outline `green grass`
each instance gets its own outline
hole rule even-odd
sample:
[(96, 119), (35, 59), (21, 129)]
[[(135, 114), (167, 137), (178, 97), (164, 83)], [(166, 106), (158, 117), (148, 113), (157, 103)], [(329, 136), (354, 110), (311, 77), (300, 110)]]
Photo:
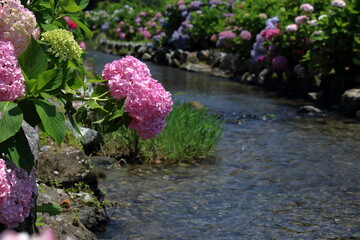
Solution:
[(102, 155), (111, 156), (129, 163), (149, 163), (160, 162), (165, 164), (178, 162), (191, 162), (211, 156), (212, 152), (221, 138), (223, 129), (223, 120), (216, 116), (208, 113), (206, 109), (197, 110), (190, 104), (183, 104), (175, 103), (173, 110), (167, 118), (167, 125), (162, 133), (155, 138), (146, 141), (139, 139), (133, 130), (124, 128), (118, 131), (105, 136), (105, 143), (102, 149)]

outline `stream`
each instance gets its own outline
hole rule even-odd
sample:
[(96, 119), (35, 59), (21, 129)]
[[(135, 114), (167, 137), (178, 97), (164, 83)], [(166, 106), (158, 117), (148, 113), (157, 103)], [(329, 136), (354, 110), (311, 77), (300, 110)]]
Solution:
[[(195, 165), (155, 166), (129, 166), (117, 169), (106, 170), (107, 178), (100, 181), (100, 189), (105, 190), (109, 199), (120, 202), (119, 208), (107, 210), (112, 219), (106, 231), (97, 234), (98, 239), (168, 239), (172, 240), (185, 239), (217, 239), (221, 240), (238, 239), (360, 239), (360, 122), (340, 116), (333, 112), (325, 112), (325, 116), (319, 117), (297, 114), (298, 108), (306, 103), (300, 100), (291, 100), (274, 97), (258, 88), (203, 74), (184, 71), (178, 69), (147, 63), (154, 78), (162, 82), (165, 88), (174, 94), (181, 92), (176, 98), (183, 101), (198, 101), (225, 118), (224, 135), (215, 151), (216, 158)], [(88, 54), (96, 61), (96, 72), (100, 74), (104, 64), (120, 57), (93, 51)]]

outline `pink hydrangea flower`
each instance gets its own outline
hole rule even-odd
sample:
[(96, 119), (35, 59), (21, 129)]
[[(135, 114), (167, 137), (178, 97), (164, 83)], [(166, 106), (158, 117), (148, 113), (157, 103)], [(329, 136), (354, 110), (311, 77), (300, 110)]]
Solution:
[(251, 32), (247, 31), (248, 30), (243, 30), (242, 32), (241, 30), (240, 37), (244, 40), (251, 40), (252, 37)]
[(79, 46), (84, 50), (86, 50), (86, 46), (85, 41), (84, 43), (83, 41), (79, 43)]
[(160, 133), (165, 126), (165, 117), (171, 112), (173, 103), (171, 98), (171, 94), (164, 89), (162, 85), (155, 80), (151, 78), (146, 78), (141, 81), (134, 82), (134, 87), (132, 93), (131, 91), (125, 101), (125, 110), (133, 119), (129, 126), (129, 128), (135, 129), (141, 138), (145, 139), (149, 139), (154, 137)]
[(26, 8), (17, 0), (8, 0), (6, 1), (1, 1), (0, 8), (0, 19), (1, 17), (0, 26), (0, 37), (1, 41), (10, 41), (14, 45), (16, 57), (17, 56), (26, 49), (29, 43), (31, 34), (35, 39), (38, 34), (38, 30), (36, 27), (36, 19), (33, 13)]
[(210, 37), (210, 41), (215, 41), (217, 39), (217, 35), (215, 34), (214, 34)]
[(21, 222), (29, 215), (32, 204), (32, 194), (37, 191), (36, 180), (34, 172), (29, 175), (26, 171), (15, 166), (12, 166), (12, 169), (8, 168), (3, 159), (0, 159), (0, 223), (7, 225), (7, 227), (12, 228), (16, 227)]
[(261, 33), (261, 37), (262, 35), (266, 40), (270, 40), (274, 37), (280, 34), (280, 30), (278, 29), (265, 29), (267, 30), (263, 30)]
[(296, 24), (291, 24), (286, 27), (286, 31), (291, 32), (296, 32), (298, 29), (298, 25)]
[(230, 30), (226, 30), (228, 31), (223, 31), (219, 33), (219, 38), (220, 40), (225, 39), (232, 39), (236, 37), (236, 34)]
[(303, 15), (301, 16), (297, 16), (295, 19), (295, 23), (299, 25), (306, 24), (308, 22), (309, 18), (309, 17)]
[[(49, 228), (45, 228), (40, 234), (29, 235), (27, 232), (23, 232), (19, 233), (14, 231), (8, 230), (5, 231), (0, 234), (0, 240), (57, 240), (57, 239), (54, 232)], [(71, 237), (67, 237), (66, 240), (73, 240), (75, 239)]]
[(25, 91), (24, 78), (18, 65), (14, 47), (10, 41), (6, 42), (0, 41), (0, 101), (13, 101), (23, 95)]
[(347, 7), (346, 6), (346, 2), (342, 0), (334, 0), (331, 2), (331, 6), (343, 8)]
[(107, 79), (109, 84), (110, 94), (116, 99), (121, 99), (126, 97), (124, 106), (126, 112), (128, 112), (132, 119), (129, 128), (135, 129), (141, 138), (145, 139), (152, 138), (159, 134), (165, 126), (165, 117), (171, 112), (173, 103), (171, 98), (171, 94), (164, 89), (162, 85), (155, 80), (151, 78), (150, 72), (146, 65), (137, 59), (131, 56), (128, 56), (121, 59), (105, 65), (102, 75), (104, 79)]
[(272, 67), (276, 70), (285, 70), (287, 69), (288, 61), (286, 57), (282, 56), (279, 56), (275, 57), (272, 61)]
[(114, 61), (111, 63), (106, 64), (102, 73), (102, 77), (108, 81), (111, 96), (118, 100), (126, 97), (130, 91), (132, 91), (133, 86), (134, 82), (135, 82), (142, 78), (151, 77), (150, 72), (146, 64), (131, 56), (126, 56), (119, 60)]
[(300, 10), (304, 12), (308, 12), (306, 13), (312, 12), (314, 11), (314, 7), (310, 4), (308, 3), (304, 3), (306, 4), (302, 4), (300, 7)]

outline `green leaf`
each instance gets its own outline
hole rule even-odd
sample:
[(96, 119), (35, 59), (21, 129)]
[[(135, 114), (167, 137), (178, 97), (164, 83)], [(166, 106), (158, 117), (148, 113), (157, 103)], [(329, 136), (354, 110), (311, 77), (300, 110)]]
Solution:
[(89, 107), (93, 110), (101, 110), (101, 111), (106, 113), (109, 111), (106, 111), (103, 107), (98, 104), (96, 100), (92, 99), (91, 98), (88, 102)]
[(41, 120), (38, 115), (35, 109), (35, 105), (34, 101), (30, 100), (23, 100), (18, 103), (20, 108), (22, 109), (24, 120), (33, 127), (34, 127), (41, 123)]
[(89, 3), (90, 0), (75, 0), (75, 1), (81, 9), (83, 9), (87, 7)]
[(47, 213), (51, 216), (57, 215), (61, 213), (62, 211), (62, 207), (56, 204), (50, 203), (45, 203), (41, 205), (36, 207), (36, 211), (42, 213)]
[(66, 127), (65, 120), (63, 114), (57, 112), (55, 106), (50, 103), (43, 100), (36, 100), (35, 103), (35, 108), (41, 120), (42, 126), (45, 132), (49, 134), (56, 142), (59, 146), (60, 146), (63, 139), (66, 133)]
[(76, 18), (74, 17), (70, 18), (85, 32), (86, 36), (90, 39), (93, 37), (93, 33), (92, 32), (89, 28)]
[(0, 143), (13, 136), (18, 132), (21, 127), (23, 119), (23, 115), (22, 111), (17, 104), (16, 104), (12, 102), (8, 102), (4, 101), (5, 102), (0, 102), (0, 112), (2, 112), (2, 114), (0, 118), (0, 127), (1, 131), (0, 138)]
[(36, 40), (31, 37), (31, 39), (28, 47), (25, 51), (20, 54), (18, 58), (19, 62), (19, 64), (21, 68), (27, 77), (27, 79), (35, 79), (43, 72), (47, 69), (47, 57), (44, 51), (40, 45), (41, 44), (38, 44)]
[(31, 171), (33, 166), (34, 166), (34, 157), (31, 151), (28, 141), (22, 128), (20, 128), (20, 130), (12, 137), (1, 143), (0, 144), (0, 151), (17, 166), (29, 172)]
[(41, 24), (41, 26), (44, 30), (49, 31), (54, 30), (59, 28), (59, 27), (53, 24)]
[(76, 90), (82, 87), (84, 87), (84, 83), (80, 73), (77, 69), (77, 68), (72, 67), (69, 71), (68, 75), (67, 76), (67, 83), (70, 88), (74, 90)]
[(82, 106), (77, 110), (77, 111), (75, 115), (75, 118), (76, 122), (80, 123), (84, 123), (86, 121), (87, 117), (87, 111), (86, 107)]
[(66, 11), (71, 12), (77, 12), (82, 10), (82, 8), (77, 5), (77, 3), (73, 0), (64, 0), (63, 3), (64, 1), (64, 5), (63, 7)]

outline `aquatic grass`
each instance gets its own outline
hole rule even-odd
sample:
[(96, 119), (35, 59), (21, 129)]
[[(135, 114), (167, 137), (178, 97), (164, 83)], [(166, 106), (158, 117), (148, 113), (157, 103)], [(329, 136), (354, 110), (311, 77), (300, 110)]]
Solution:
[(149, 162), (161, 162), (166, 164), (172, 162), (191, 162), (211, 156), (212, 152), (221, 138), (223, 130), (223, 120), (217, 116), (209, 113), (206, 109), (196, 109), (191, 104), (177, 103), (173, 106), (173, 110), (166, 119), (167, 125), (162, 133), (156, 137), (150, 140), (140, 140), (133, 130), (124, 128), (115, 133), (105, 135), (105, 144), (103, 145), (102, 154), (115, 157), (118, 159), (126, 159), (127, 162), (140, 162), (144, 163)]

